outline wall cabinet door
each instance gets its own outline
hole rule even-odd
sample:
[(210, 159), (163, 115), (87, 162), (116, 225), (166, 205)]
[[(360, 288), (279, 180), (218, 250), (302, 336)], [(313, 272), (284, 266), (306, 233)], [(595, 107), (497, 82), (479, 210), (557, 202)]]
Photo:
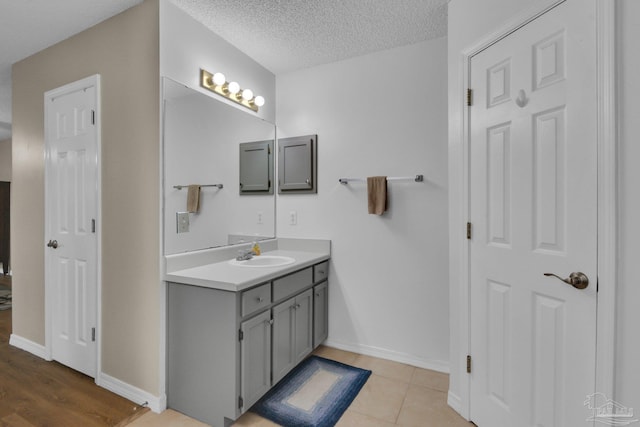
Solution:
[(313, 318), (312, 303), (312, 290), (310, 289), (295, 297), (291, 298), (273, 308), (273, 383), (275, 384), (312, 351), (313, 336), (312, 331)]
[[(271, 384), (270, 376), (271, 370), (271, 313), (267, 311), (241, 324), (242, 337), (241, 344), (241, 387), (242, 400), (241, 411), (243, 412), (250, 407), (270, 388)], [(219, 345), (225, 345), (223, 342)]]
[(313, 287), (313, 298), (314, 308), (313, 313), (314, 317), (313, 330), (313, 342), (314, 348), (321, 344), (328, 336), (328, 282), (326, 281)]
[(278, 142), (279, 193), (317, 193), (317, 159), (316, 152), (317, 134), (297, 137), (279, 139)]
[(272, 153), (273, 147), (273, 141), (268, 140), (248, 143), (241, 143), (239, 146), (240, 153), (239, 164), (239, 182), (240, 194), (273, 194), (273, 189), (272, 185), (273, 177), (273, 157)]

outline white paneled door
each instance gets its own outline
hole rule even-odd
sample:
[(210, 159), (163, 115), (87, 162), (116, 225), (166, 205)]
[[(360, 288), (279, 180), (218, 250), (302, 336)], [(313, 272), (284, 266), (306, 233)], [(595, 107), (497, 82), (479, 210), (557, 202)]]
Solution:
[[(588, 425), (584, 402), (595, 390), (596, 309), (597, 287), (597, 170), (595, 0), (568, 0), (543, 14), (473, 57), (470, 70), (473, 101), (469, 108), (470, 140), (470, 219), (473, 227), (470, 245), (470, 334), (471, 371), (470, 378), (470, 417), (479, 427), (526, 426), (555, 427)], [(544, 273), (552, 273), (564, 279), (574, 273), (572, 285)], [(582, 290), (584, 283), (579, 272), (588, 278), (588, 286)]]
[(97, 300), (97, 244), (96, 223), (98, 200), (98, 133), (96, 123), (97, 97), (99, 81), (98, 75), (45, 93), (46, 179), (46, 211), (45, 240), (47, 317), (50, 324), (47, 336), (50, 341), (47, 345), (53, 359), (95, 378), (97, 365), (96, 352)]

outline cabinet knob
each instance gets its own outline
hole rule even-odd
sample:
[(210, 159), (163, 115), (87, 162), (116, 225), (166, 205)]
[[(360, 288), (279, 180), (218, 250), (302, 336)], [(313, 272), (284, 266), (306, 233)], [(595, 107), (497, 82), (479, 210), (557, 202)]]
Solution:
[(262, 303), (263, 302), (263, 298), (261, 297), (257, 297), (256, 299), (258, 303)]
[(324, 275), (325, 273), (325, 271), (323, 270), (318, 270), (318, 272), (319, 274)]

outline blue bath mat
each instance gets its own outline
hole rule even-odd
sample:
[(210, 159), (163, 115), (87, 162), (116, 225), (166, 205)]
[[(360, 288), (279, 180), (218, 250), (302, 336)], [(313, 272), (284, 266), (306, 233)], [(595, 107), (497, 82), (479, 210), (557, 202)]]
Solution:
[(316, 356), (311, 356), (296, 367), (249, 410), (285, 427), (329, 427), (334, 426), (355, 398), (371, 374), (370, 370), (365, 370)]

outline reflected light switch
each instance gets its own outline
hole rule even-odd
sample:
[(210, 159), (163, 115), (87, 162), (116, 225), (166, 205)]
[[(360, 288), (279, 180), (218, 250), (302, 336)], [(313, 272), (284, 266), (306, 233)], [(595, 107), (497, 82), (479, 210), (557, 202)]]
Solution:
[(189, 232), (189, 213), (187, 212), (177, 212), (176, 214), (177, 228), (177, 233), (182, 233)]

